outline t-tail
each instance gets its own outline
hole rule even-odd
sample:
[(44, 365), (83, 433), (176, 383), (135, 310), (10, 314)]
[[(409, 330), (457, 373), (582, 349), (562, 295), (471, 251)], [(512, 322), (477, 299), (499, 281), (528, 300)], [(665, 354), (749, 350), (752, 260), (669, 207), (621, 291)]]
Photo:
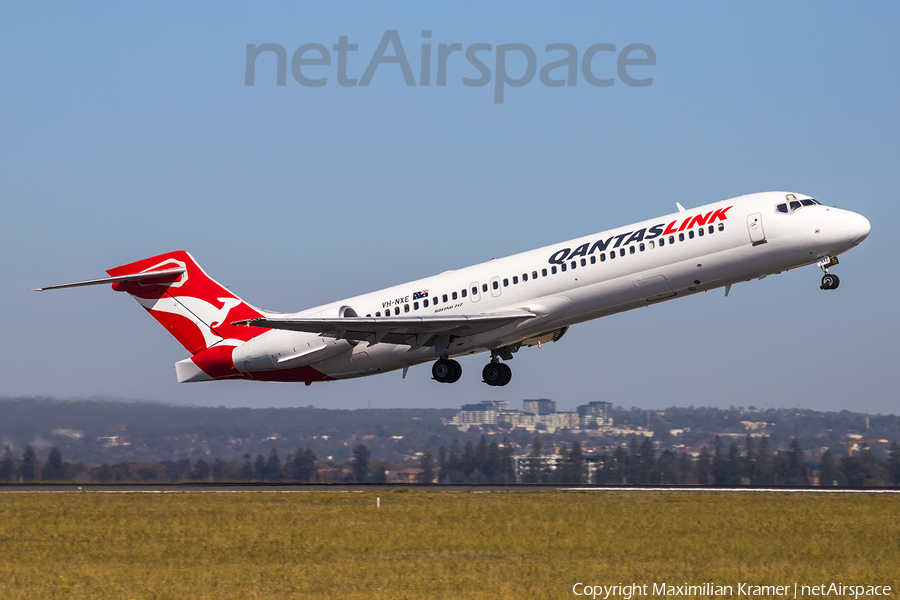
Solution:
[(187, 251), (174, 251), (106, 270), (109, 278), (39, 288), (39, 291), (110, 283), (114, 290), (128, 293), (142, 306), (192, 354), (192, 358), (177, 363), (176, 370), (179, 381), (193, 381), (215, 379), (242, 378), (232, 362), (231, 355), (235, 346), (264, 333), (266, 329), (256, 327), (234, 326), (232, 322), (265, 317), (264, 313), (248, 304), (206, 274)]

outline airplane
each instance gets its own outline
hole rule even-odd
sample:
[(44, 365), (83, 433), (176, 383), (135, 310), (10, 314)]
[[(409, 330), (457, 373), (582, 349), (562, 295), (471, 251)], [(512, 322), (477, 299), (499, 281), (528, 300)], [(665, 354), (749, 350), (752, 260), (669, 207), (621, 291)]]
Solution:
[(128, 293), (182, 344), (192, 356), (175, 364), (177, 381), (245, 380), (312, 383), (360, 377), (402, 369), (403, 379), (411, 366), (431, 362), (434, 381), (454, 384), (463, 374), (457, 357), (489, 351), (490, 359), (482, 371), (483, 382), (491, 386), (506, 386), (513, 375), (508, 363), (519, 349), (558, 341), (573, 324), (723, 287), (727, 297), (733, 285), (815, 263), (824, 271), (819, 288), (834, 291), (841, 281), (829, 269), (838, 264), (837, 256), (859, 245), (870, 233), (870, 223), (862, 214), (822, 205), (810, 196), (787, 192), (766, 192), (747, 195), (687, 210), (679, 202), (675, 213), (293, 313), (275, 313), (248, 304), (208, 276), (187, 251), (170, 252), (107, 270), (108, 278), (37, 288), (37, 291), (111, 283), (113, 290)]

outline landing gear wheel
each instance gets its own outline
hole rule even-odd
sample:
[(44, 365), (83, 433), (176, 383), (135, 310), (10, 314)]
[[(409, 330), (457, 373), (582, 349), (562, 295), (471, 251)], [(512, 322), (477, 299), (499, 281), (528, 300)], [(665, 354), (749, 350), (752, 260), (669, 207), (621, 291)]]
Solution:
[(433, 378), (440, 383), (453, 383), (459, 380), (462, 373), (462, 369), (458, 362), (454, 360), (444, 359), (440, 359), (433, 364), (432, 371)]
[(840, 281), (837, 275), (831, 274), (827, 274), (823, 276), (821, 284), (820, 289), (825, 290), (830, 290), (838, 288)]
[(493, 362), (487, 364), (484, 368), (482, 374), (484, 383), (493, 386), (505, 386), (510, 382), (512, 375), (510, 367), (505, 364), (498, 362)]

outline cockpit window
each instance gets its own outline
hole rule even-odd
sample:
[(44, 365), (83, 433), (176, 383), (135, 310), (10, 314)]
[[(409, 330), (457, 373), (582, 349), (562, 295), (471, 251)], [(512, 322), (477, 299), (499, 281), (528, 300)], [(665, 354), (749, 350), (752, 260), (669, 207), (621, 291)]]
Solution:
[(815, 201), (811, 199), (802, 199), (801, 202), (803, 206), (812, 206), (817, 205)]
[(786, 203), (782, 203), (782, 204), (777, 205), (776, 210), (781, 213), (785, 213), (785, 214), (789, 212)]
[(783, 203), (777, 204), (775, 208), (776, 212), (784, 214), (790, 214), (803, 207), (819, 205), (819, 203), (815, 199), (809, 198), (800, 199), (798, 200), (794, 194), (789, 194), (786, 198), (787, 202)]
[(795, 200), (790, 202), (790, 207), (792, 212), (793, 211), (798, 210), (801, 206), (800, 202)]

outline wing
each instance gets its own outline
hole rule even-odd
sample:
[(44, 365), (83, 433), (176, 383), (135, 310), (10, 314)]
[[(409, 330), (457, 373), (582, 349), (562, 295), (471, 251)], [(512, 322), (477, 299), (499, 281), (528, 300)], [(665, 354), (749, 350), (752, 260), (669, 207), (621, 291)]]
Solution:
[(239, 321), (231, 324), (314, 333), (331, 338), (367, 341), (371, 344), (382, 342), (397, 344), (407, 344), (413, 347), (433, 346), (437, 337), (472, 335), (534, 318), (536, 314), (521, 311), (512, 313), (492, 313), (486, 314), (413, 317), (356, 317), (334, 318), (262, 318)]

